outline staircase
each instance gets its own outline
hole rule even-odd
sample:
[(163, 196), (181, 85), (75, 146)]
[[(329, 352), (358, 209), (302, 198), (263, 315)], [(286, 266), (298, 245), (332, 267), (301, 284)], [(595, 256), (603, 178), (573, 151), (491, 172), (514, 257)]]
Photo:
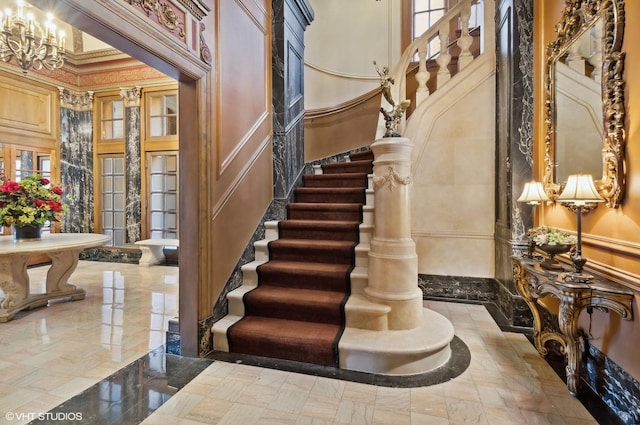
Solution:
[(338, 343), (345, 326), (345, 305), (352, 288), (352, 277), (362, 280), (362, 273), (353, 273), (356, 266), (366, 261), (366, 243), (371, 226), (363, 223), (364, 215), (371, 215), (372, 206), (366, 206), (368, 181), (372, 168), (373, 155), (369, 150), (349, 155), (349, 161), (322, 165), (317, 173), (303, 176), (303, 186), (296, 189), (294, 202), (287, 206), (288, 219), (280, 222), (266, 222), (266, 239), (255, 243), (256, 259), (242, 268), (243, 285), (228, 294), (229, 314), (213, 326), (215, 350), (339, 367)]

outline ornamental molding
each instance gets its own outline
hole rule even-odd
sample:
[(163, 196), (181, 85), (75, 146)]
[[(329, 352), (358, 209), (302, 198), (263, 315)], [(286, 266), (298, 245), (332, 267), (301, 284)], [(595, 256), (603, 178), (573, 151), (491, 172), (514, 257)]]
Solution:
[(88, 91), (84, 93), (73, 93), (69, 91), (62, 87), (58, 87), (60, 103), (60, 107), (80, 112), (89, 111), (93, 111), (93, 99), (94, 91)]
[(390, 191), (393, 191), (397, 185), (410, 185), (413, 181), (411, 176), (401, 177), (395, 170), (393, 166), (388, 166), (387, 173), (383, 176), (376, 176), (374, 175), (372, 179), (374, 187), (374, 190), (386, 185)]
[(124, 102), (124, 107), (140, 107), (141, 101), (141, 96), (142, 92), (141, 86), (136, 86), (132, 88), (120, 88), (120, 95)]
[(211, 9), (206, 5), (204, 1), (200, 0), (192, 1), (194, 0), (177, 0), (183, 7), (193, 14), (193, 15), (199, 22), (203, 19)]
[(136, 6), (143, 10), (149, 18), (152, 14), (157, 20), (160, 23), (172, 33), (177, 32), (177, 34), (180, 39), (184, 39), (186, 35), (185, 28), (185, 21), (181, 22), (175, 10), (170, 3), (159, 1), (161, 0), (128, 0), (129, 4)]

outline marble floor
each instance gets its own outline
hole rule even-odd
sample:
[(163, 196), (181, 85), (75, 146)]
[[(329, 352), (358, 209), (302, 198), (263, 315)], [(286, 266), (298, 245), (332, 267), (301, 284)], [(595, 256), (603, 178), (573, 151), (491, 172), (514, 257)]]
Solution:
[[(72, 302), (58, 301), (44, 308), (19, 313), (14, 320), (0, 324), (0, 424), (52, 423), (89, 424), (278, 424), (385, 424), (402, 425), (515, 424), (589, 425), (598, 423), (581, 402), (569, 395), (563, 382), (523, 334), (502, 332), (485, 308), (479, 305), (426, 301), (425, 305), (450, 319), (456, 330), (456, 343), (468, 360), (455, 363), (455, 373), (442, 374), (406, 385), (395, 385), (393, 379), (373, 385), (355, 375), (310, 368), (304, 370), (222, 356), (208, 359), (190, 359), (164, 354), (163, 347), (168, 321), (177, 315), (178, 268), (169, 266), (141, 267), (134, 265), (81, 261), (70, 282), (87, 290), (86, 300)], [(46, 266), (30, 269), (33, 293), (39, 292), (46, 273)]]

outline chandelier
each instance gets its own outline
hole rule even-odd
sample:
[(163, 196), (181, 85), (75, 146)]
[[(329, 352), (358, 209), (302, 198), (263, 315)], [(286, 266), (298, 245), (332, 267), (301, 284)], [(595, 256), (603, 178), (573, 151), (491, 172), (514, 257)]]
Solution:
[(10, 8), (0, 13), (0, 23), (1, 27), (0, 40), (0, 60), (9, 63), (13, 58), (22, 69), (24, 75), (26, 76), (29, 69), (39, 70), (43, 68), (54, 70), (61, 67), (64, 63), (65, 57), (65, 37), (61, 30), (56, 38), (56, 28), (52, 21), (53, 16), (48, 13), (44, 31), (33, 14), (24, 12), (25, 6), (23, 0), (17, 0), (17, 9), (14, 13)]

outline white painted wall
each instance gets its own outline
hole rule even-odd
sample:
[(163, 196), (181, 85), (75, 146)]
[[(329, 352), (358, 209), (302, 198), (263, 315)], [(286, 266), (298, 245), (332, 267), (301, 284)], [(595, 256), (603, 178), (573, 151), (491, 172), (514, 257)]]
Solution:
[(433, 93), (411, 116), (407, 123), (405, 136), (414, 142), (412, 157), (412, 174), (414, 181), (412, 189), (412, 237), (416, 243), (418, 258), (418, 273), (425, 274), (494, 278), (495, 172), (495, 55), (482, 55), (467, 68), (465, 78), (455, 78)]
[(375, 59), (379, 66), (393, 66), (400, 56), (401, 16), (401, 0), (309, 0), (315, 14), (315, 19), (305, 32), (305, 109), (310, 110), (332, 107), (353, 99), (376, 88), (379, 84), (379, 77), (372, 63)]

